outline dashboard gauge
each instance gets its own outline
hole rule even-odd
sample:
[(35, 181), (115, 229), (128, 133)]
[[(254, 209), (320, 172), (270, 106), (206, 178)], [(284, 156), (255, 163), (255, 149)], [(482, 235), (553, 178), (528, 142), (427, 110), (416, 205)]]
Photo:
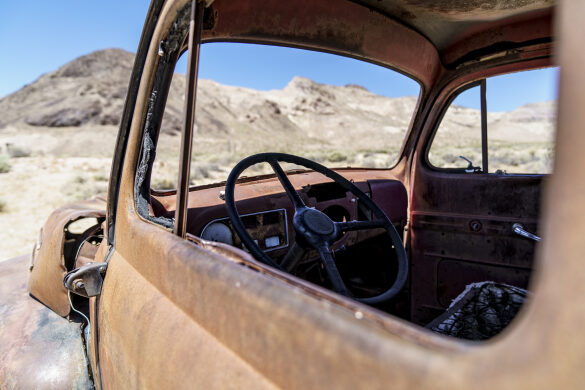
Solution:
[[(289, 245), (287, 214), (285, 209), (276, 209), (241, 215), (242, 222), (255, 242), (264, 252), (268, 252), (284, 248)], [(211, 220), (202, 230), (200, 236), (202, 239), (225, 243), (246, 250), (246, 249), (237, 235), (228, 217)]]
[(210, 241), (221, 242), (230, 245), (234, 244), (233, 236), (232, 232), (229, 227), (224, 224), (220, 222), (213, 222), (204, 228), (201, 234), (201, 238)]

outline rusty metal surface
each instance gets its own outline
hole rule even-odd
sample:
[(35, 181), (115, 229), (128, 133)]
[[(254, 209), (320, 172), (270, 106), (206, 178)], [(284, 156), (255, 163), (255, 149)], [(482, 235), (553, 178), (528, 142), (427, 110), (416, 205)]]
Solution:
[(66, 268), (63, 255), (65, 238), (64, 228), (66, 224), (81, 217), (105, 217), (106, 201), (104, 197), (97, 197), (91, 200), (84, 201), (62, 207), (53, 212), (43, 227), (41, 244), (35, 252), (33, 267), (30, 275), (28, 288), (31, 294), (40, 301), (60, 315), (65, 316), (69, 314), (70, 308), (66, 290), (63, 285), (63, 279), (68, 270)]
[(557, 0), (458, 0), (444, 1), (422, 0), (355, 0), (355, 2), (364, 4), (373, 9), (397, 19), (416, 30), (429, 39), (438, 50), (446, 64), (452, 63), (465, 54), (503, 41), (503, 36), (510, 42), (521, 42), (552, 36), (552, 10)]
[[(222, 358), (227, 382), (235, 387), (262, 386), (268, 381), (286, 388), (377, 388), (397, 374), (387, 368), (392, 365), (392, 343), (411, 343), (420, 352), (441, 347), (452, 352), (466, 348), (441, 339), (428, 332), (416, 332), (406, 322), (382, 316), (373, 309), (282, 273), (279, 277), (273, 276), (254, 260), (254, 270), (163, 232), (159, 227), (141, 221), (135, 216), (117, 227), (138, 239), (119, 241), (110, 263), (101, 298), (100, 320), (102, 376), (105, 388), (115, 388), (130, 377), (132, 387), (157, 388), (164, 378), (171, 378), (171, 385), (181, 378), (196, 386), (219, 386), (217, 364)], [(160, 359), (176, 361), (177, 367), (171, 367)], [(239, 367), (243, 363), (251, 370), (243, 373)], [(130, 374), (124, 372), (115, 367), (126, 367)], [(251, 379), (258, 381), (258, 385), (249, 385)], [(188, 361), (191, 369), (182, 369)], [(135, 318), (135, 322), (128, 322), (127, 317)], [(195, 375), (203, 372), (209, 373), (202, 376)]]
[[(260, 264), (250, 269), (213, 252), (178, 238), (159, 226), (138, 217), (133, 197), (136, 172), (144, 121), (157, 55), (156, 51), (167, 19), (163, 15), (149, 52), (122, 172), (116, 234), (116, 248), (104, 286), (104, 294), (100, 303), (100, 346), (104, 388), (131, 387), (157, 388), (188, 383), (191, 387), (220, 386), (304, 388), (322, 388), (511, 389), (581, 388), (585, 378), (585, 338), (580, 337), (585, 319), (585, 276), (583, 272), (585, 191), (583, 181), (574, 181), (583, 176), (585, 137), (582, 127), (585, 122), (585, 89), (574, 87), (585, 85), (585, 56), (582, 49), (584, 1), (567, 2), (561, 25), (567, 41), (562, 43), (562, 63), (574, 64), (563, 69), (561, 98), (568, 105), (560, 111), (559, 144), (561, 155), (557, 155), (556, 174), (547, 202), (547, 225), (540, 265), (542, 269), (533, 300), (506, 332), (496, 339), (479, 346), (445, 340), (416, 327), (326, 292), (319, 294), (314, 286), (299, 287), (301, 283), (284, 273), (279, 278)], [(376, 319), (387, 322), (387, 326), (381, 327)], [(236, 251), (235, 258), (246, 256)]]
[(186, 238), (187, 210), (189, 191), (190, 163), (192, 156), (193, 135), (195, 120), (195, 112), (201, 39), (201, 34), (203, 27), (203, 23), (204, 3), (193, 1), (191, 8), (188, 41), (188, 57), (187, 68), (186, 89), (183, 112), (184, 116), (183, 130), (181, 133), (180, 166), (177, 182), (177, 195), (179, 207), (176, 208), (175, 212), (174, 233), (183, 238)]
[[(403, 23), (384, 16), (377, 12), (371, 12), (368, 8), (348, 1), (328, 0), (317, 1), (307, 0), (288, 1), (274, 0), (259, 1), (255, 0), (232, 1), (228, 0), (216, 0), (211, 7), (217, 15), (213, 29), (204, 31), (203, 40), (239, 40), (255, 42), (272, 42), (342, 53), (357, 58), (365, 58), (371, 61), (393, 67), (414, 77), (428, 87), (441, 71), (437, 50), (425, 37), (407, 27)], [(404, 45), (408, 46), (410, 50), (403, 50)]]
[[(351, 4), (339, 1), (303, 2), (256, 1), (250, 0), (234, 2), (216, 0), (213, 5), (215, 15), (213, 28), (205, 32), (205, 39), (218, 39), (254, 40), (272, 42), (277, 41), (329, 50), (339, 50), (353, 56), (366, 56), (413, 74), (427, 86), (440, 71), (441, 66), (436, 62), (437, 54), (444, 65), (452, 65), (471, 53), (492, 50), (499, 45), (500, 50), (511, 49), (524, 42), (552, 39), (552, 11), (555, 0), (458, 1), (378, 0), (356, 0)], [(402, 50), (406, 41), (411, 50)]]
[[(563, 69), (556, 172), (548, 188), (540, 270), (534, 290), (534, 300), (515, 323), (500, 338), (480, 347), (445, 339), (283, 273), (270, 270), (236, 249), (182, 240), (137, 216), (133, 195), (136, 165), (158, 43), (172, 19), (173, 6), (167, 6), (153, 40), (134, 117), (121, 183), (116, 245), (99, 304), (99, 344), (104, 388), (226, 387), (241, 388), (389, 388), (457, 389), (580, 388), (584, 382), (585, 338), (580, 336), (585, 318), (585, 275), (583, 271), (585, 192), (583, 177), (585, 135), (583, 131), (585, 95), (585, 55), (582, 49), (584, 1), (567, 1), (561, 16), (561, 61)], [(381, 15), (331, 1), (298, 3), (292, 8), (284, 2), (265, 2), (266, 8), (260, 11), (255, 2), (216, 2), (230, 5), (218, 17), (216, 39), (236, 30), (234, 37), (267, 38), (265, 27), (286, 24), (291, 28), (276, 37), (281, 40), (344, 50), (356, 56), (376, 57), (411, 72), (431, 86), (440, 67), (436, 53), (420, 37), (403, 27), (376, 28), (387, 23)], [(29, 297), (25, 290), (27, 261), (26, 257), (0, 263), (0, 388), (82, 388), (90, 385), (82, 369), (86, 367), (78, 328)], [(451, 51), (452, 58), (503, 38), (523, 39), (546, 36), (551, 13), (537, 9), (548, 2), (516, 2), (497, 3), (517, 5), (525, 15), (540, 15), (531, 30), (523, 20), (514, 26), (465, 32), (474, 37)], [(41, 261), (38, 253), (33, 274), (46, 303), (64, 313), (61, 286), (63, 269), (58, 228), (43, 238), (42, 251), (51, 249)], [(487, 2), (483, 10), (474, 2), (455, 1), (449, 6), (433, 5), (428, 1), (405, 1), (401, 2), (457, 20), (463, 11), (482, 17), (496, 11), (494, 2)], [(416, 222), (428, 223), (425, 206), (438, 206), (430, 192), (421, 191), (415, 205), (423, 209)], [(202, 202), (218, 202), (215, 193), (202, 191)], [(259, 192), (250, 187), (258, 196), (275, 190), (267, 181)], [(352, 19), (366, 28), (365, 33), (343, 23)], [(515, 16), (504, 5), (497, 18)], [(446, 188), (435, 184), (431, 190), (440, 193)], [(483, 218), (482, 227), (490, 226), (490, 218)], [(395, 32), (392, 40), (384, 33)], [(534, 199), (535, 191), (524, 194)], [(413, 16), (402, 15), (404, 22)], [(466, 77), (480, 77), (480, 72)], [(509, 66), (518, 69), (526, 64)]]
[[(545, 178), (538, 175), (528, 176), (512, 175), (506, 176), (457, 174), (429, 169), (426, 160), (427, 149), (441, 116), (441, 107), (445, 104), (450, 93), (463, 84), (493, 75), (548, 66), (552, 65), (552, 47), (539, 45), (508, 62), (490, 67), (471, 66), (466, 70), (452, 72), (444, 77), (451, 79), (436, 100), (428, 103), (432, 108), (422, 131), (411, 176), (410, 196), (410, 240), (412, 321), (422, 325), (426, 324), (445, 309), (445, 303), (456, 297), (462, 290), (466, 282), (478, 282), (488, 280), (517, 283), (522, 286), (529, 285), (536, 245), (521, 238), (512, 232), (513, 223), (520, 222), (535, 230), (540, 214), (541, 196)], [(439, 277), (440, 264), (445, 260), (463, 261), (458, 273), (452, 274), (449, 281)], [(481, 227), (478, 232), (471, 228), (473, 222), (479, 222)]]
[(411, 308), (412, 320), (423, 326), (447, 308), (449, 303), (471, 282), (494, 281), (525, 287), (529, 284), (535, 250), (534, 242), (524, 239), (513, 232), (513, 224), (519, 222), (535, 230), (540, 214), (540, 201), (543, 184), (543, 176), (527, 176), (513, 175), (507, 176), (454, 174), (434, 171), (421, 165), (416, 168), (411, 206), (410, 252), (411, 270)]
[(82, 341), (80, 324), (66, 320), (28, 295), (26, 287), (28, 273), (29, 259), (25, 256), (0, 262), (0, 389), (88, 389), (92, 387), (87, 368), (87, 362)]
[[(236, 200), (246, 200), (266, 196), (282, 194), (284, 189), (274, 175), (270, 175), (261, 179), (242, 183), (236, 186)], [(219, 196), (220, 192), (225, 189), (223, 185), (213, 185), (202, 189), (196, 188), (192, 188), (190, 192), (197, 191), (197, 196), (190, 197), (188, 207), (191, 209), (223, 205), (226, 203)], [(348, 179), (356, 183), (363, 183), (369, 180), (397, 180), (392, 171), (384, 169), (375, 170), (359, 169), (333, 169), (338, 173)], [(331, 180), (326, 177), (316, 172), (308, 171), (306, 172), (289, 175), (289, 179), (295, 188), (300, 189), (312, 184), (331, 182)], [(167, 192), (160, 195), (153, 196), (165, 209), (174, 211), (176, 206), (176, 197), (174, 192)], [(362, 190), (369, 191), (365, 186)]]

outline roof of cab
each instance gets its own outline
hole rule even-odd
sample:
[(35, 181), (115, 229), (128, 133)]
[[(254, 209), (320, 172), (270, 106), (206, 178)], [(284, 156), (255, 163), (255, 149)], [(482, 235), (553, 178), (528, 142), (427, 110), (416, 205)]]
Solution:
[(442, 1), (420, 0), (298, 0), (291, 2), (276, 0), (215, 0), (207, 12), (203, 41), (219, 41), (226, 40), (289, 45), (338, 53), (390, 66), (412, 76), (428, 86), (433, 83), (444, 68), (454, 68), (465, 62), (472, 61), (494, 53), (503, 52), (538, 44), (550, 44), (553, 40), (552, 22), (555, 0), (460, 0)]
[[(519, 24), (523, 25), (525, 40), (533, 38), (537, 35), (541, 38), (550, 37), (550, 30), (544, 30), (542, 27), (549, 27), (555, 0), (455, 0), (445, 1), (423, 0), (355, 0), (371, 9), (389, 16), (416, 30), (432, 42), (439, 52), (447, 54), (456, 46), (477, 35), (489, 35), (494, 44), (499, 39), (508, 40), (509, 36), (501, 31), (501, 27)], [(531, 27), (535, 22), (540, 25)], [(533, 31), (535, 27), (540, 27), (537, 31)], [(517, 38), (522, 39), (522, 33)]]

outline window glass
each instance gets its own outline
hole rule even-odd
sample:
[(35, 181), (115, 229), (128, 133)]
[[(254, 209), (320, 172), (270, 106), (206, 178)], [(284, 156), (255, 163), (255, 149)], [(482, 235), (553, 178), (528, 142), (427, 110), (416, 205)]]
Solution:
[[(230, 171), (237, 162), (249, 155), (262, 152), (283, 152), (297, 155), (317, 161), (329, 167), (357, 167), (388, 168), (395, 163), (416, 106), (420, 88), (416, 82), (395, 71), (365, 62), (330, 54), (290, 48), (238, 43), (208, 43), (201, 46), (194, 141), (191, 170), (191, 183), (198, 185), (226, 180)], [(185, 85), (186, 53), (177, 64), (163, 120), (151, 183), (154, 189), (175, 188)]]

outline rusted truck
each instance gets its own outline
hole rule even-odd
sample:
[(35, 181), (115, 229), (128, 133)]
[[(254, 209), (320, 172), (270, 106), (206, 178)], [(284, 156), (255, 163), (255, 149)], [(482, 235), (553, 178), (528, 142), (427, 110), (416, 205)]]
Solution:
[[(107, 196), (63, 207), (50, 215), (31, 254), (0, 263), (0, 388), (284, 388), (519, 389), (584, 388), (585, 337), (580, 336), (585, 318), (585, 274), (583, 263), (585, 222), (584, 155), (585, 53), (583, 49), (585, 1), (518, 1), (300, 0), (293, 2), (274, 0), (152, 0), (136, 55), (114, 155)], [(393, 162), (387, 166), (326, 168), (310, 158), (265, 149), (237, 163), (225, 182), (190, 187), (190, 173), (198, 162), (193, 150), (204, 144), (204, 128), (194, 133), (200, 49), (217, 41), (284, 46), (336, 54), (391, 69), (415, 81), (420, 88)], [(487, 161), (495, 146), (490, 143), (488, 80), (500, 75), (560, 66), (559, 102), (553, 173), (493, 171)], [(188, 57), (183, 116), (176, 189), (160, 191), (150, 185), (166, 101), (175, 66), (183, 52)], [(455, 100), (474, 88), (480, 103), (476, 120), (479, 159), (455, 159), (447, 165), (434, 160), (432, 152)], [(241, 177), (244, 171), (260, 163), (268, 164), (273, 173)], [(393, 131), (379, 127), (380, 141)]]

